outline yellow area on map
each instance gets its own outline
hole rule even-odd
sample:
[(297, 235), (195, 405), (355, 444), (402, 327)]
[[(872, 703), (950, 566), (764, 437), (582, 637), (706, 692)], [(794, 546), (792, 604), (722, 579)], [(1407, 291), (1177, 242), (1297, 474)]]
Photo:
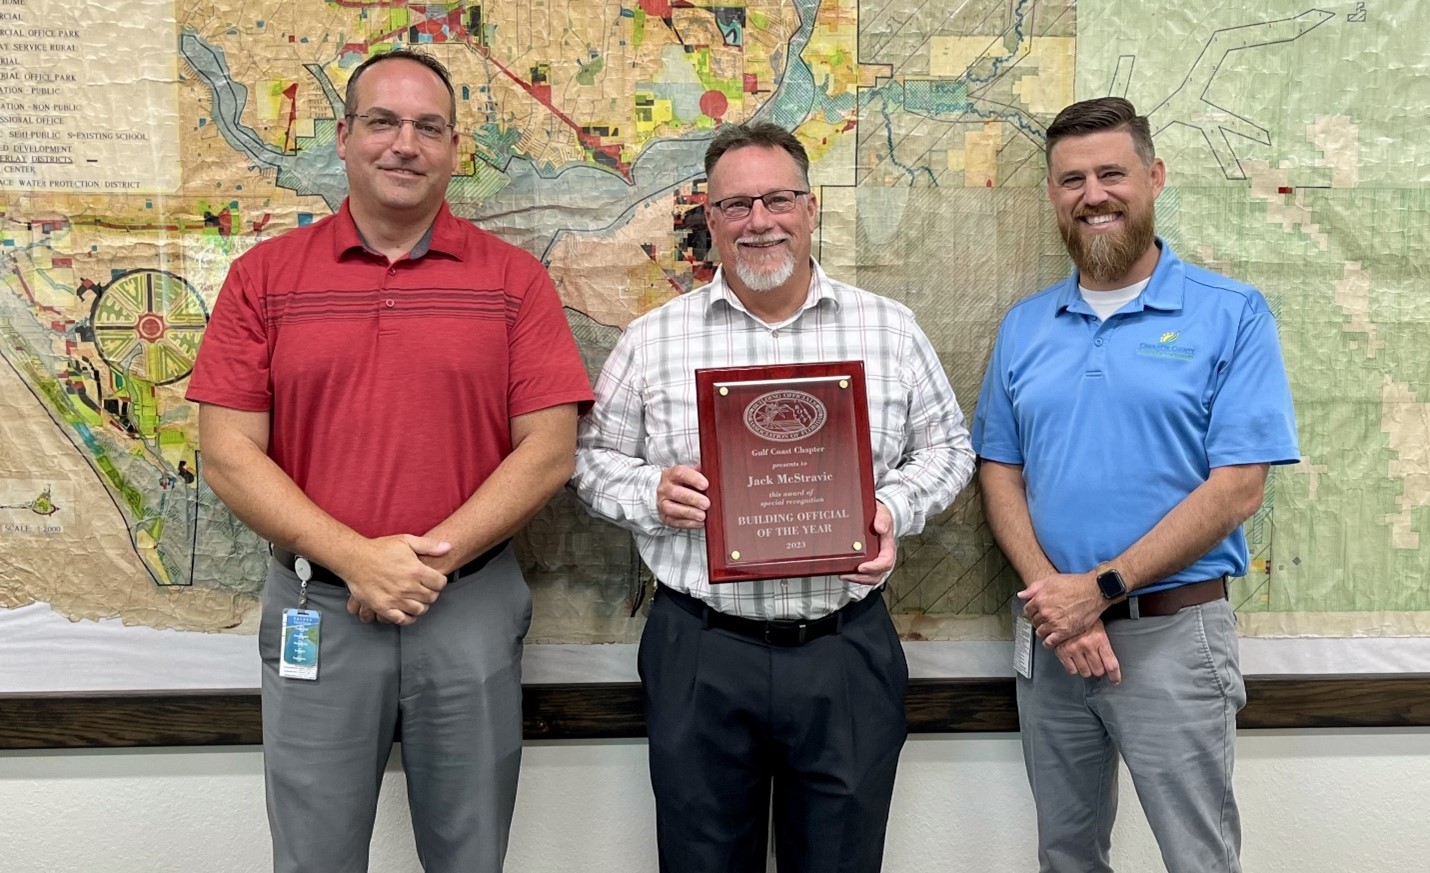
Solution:
[(820, 83), (821, 91), (830, 98), (856, 93), (860, 77), (860, 68), (857, 62), (858, 44), (858, 3), (853, 0), (835, 0), (820, 4), (814, 32), (801, 58), (809, 65), (814, 80)]
[(1027, 54), (1019, 60), (1019, 67), (1028, 71), (1015, 82), (1013, 89), (1030, 111), (1039, 114), (1054, 114), (1075, 100), (1073, 84), (1076, 55), (1076, 40), (1070, 37), (1029, 38)]
[(829, 158), (839, 150), (852, 156), (854, 144), (847, 134), (851, 123), (832, 123), (820, 117), (804, 122), (796, 131), (809, 156), (812, 167), (812, 184), (817, 176), (818, 184), (846, 184), (850, 183), (849, 162), (837, 163)]
[(999, 150), (1003, 140), (1003, 124), (995, 122), (990, 122), (963, 135), (963, 149), (949, 151), (949, 169), (962, 169), (964, 173), (964, 186), (969, 187), (985, 187), (998, 184), (998, 164)]
[[(934, 35), (929, 41), (929, 73), (934, 77), (957, 78), (967, 76), (981, 60), (1004, 56), (1008, 53), (1008, 47), (1002, 38), (995, 36)], [(1027, 49), (1020, 49), (1023, 54)]]

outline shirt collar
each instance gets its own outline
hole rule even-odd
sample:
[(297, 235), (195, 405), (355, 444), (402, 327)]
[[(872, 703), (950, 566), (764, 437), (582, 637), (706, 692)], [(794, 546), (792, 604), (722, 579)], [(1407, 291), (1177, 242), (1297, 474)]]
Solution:
[[(1166, 311), (1179, 311), (1183, 306), (1185, 266), (1172, 249), (1163, 239), (1157, 237), (1155, 241), (1160, 251), (1159, 258), (1147, 285), (1138, 297), (1131, 302), (1127, 311), (1141, 311), (1148, 308)], [(1075, 270), (1059, 285), (1057, 313), (1071, 312), (1090, 316), (1096, 314), (1082, 297), (1078, 285), (1078, 274)]]
[[(444, 200), (433, 222), (407, 255), (407, 259), (415, 260), (432, 253), (438, 253), (459, 260), (464, 260), (464, 246), (457, 218), (451, 214), (448, 205)], [(368, 247), (351, 214), (349, 202), (346, 197), (335, 217), (335, 255), (338, 260), (354, 252), (381, 255)]]
[(706, 307), (707, 314), (712, 313), (717, 305), (723, 305), (743, 313), (771, 329), (780, 328), (798, 319), (803, 313), (824, 304), (837, 310), (841, 306), (833, 284), (815, 259), (811, 258), (811, 284), (805, 301), (789, 318), (777, 324), (768, 324), (753, 316), (738, 298), (725, 280), (723, 265), (718, 268), (709, 285), (709, 300)]

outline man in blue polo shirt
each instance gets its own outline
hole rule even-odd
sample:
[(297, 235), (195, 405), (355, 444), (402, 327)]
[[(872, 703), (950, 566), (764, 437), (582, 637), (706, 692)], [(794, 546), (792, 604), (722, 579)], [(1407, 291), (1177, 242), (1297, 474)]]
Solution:
[(1292, 405), (1272, 314), (1256, 289), (1184, 262), (1154, 232), (1154, 204), (1165, 183), (1165, 166), (1155, 156), (1148, 123), (1126, 99), (1104, 98), (1073, 104), (1060, 113), (1047, 132), (1048, 193), (1076, 270), (1069, 278), (1015, 305), (1004, 318), (976, 409), (973, 433), (986, 514), (997, 541), (1023, 581), (1024, 629), (1043, 641), (1018, 668), (1018, 696), (1025, 760), (1037, 811), (1041, 871), (1106, 871), (1117, 798), (1117, 756), (1126, 762), (1169, 872), (1239, 871), (1240, 825), (1232, 784), (1236, 713), (1246, 702), (1226, 578), (1245, 573), (1249, 557), (1241, 526), (1260, 505), (1269, 465), (1299, 461)]

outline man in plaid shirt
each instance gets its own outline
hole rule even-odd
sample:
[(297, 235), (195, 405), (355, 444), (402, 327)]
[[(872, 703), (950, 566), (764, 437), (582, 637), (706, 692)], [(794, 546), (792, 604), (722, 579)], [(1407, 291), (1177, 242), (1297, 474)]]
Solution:
[[(895, 565), (895, 538), (916, 533), (970, 481), (974, 459), (963, 417), (938, 357), (906, 306), (830, 279), (810, 257), (818, 207), (808, 182), (808, 157), (796, 137), (772, 123), (725, 126), (713, 139), (706, 156), (711, 234), (724, 264), (710, 283), (636, 320), (617, 344), (598, 379), (596, 406), (580, 425), (574, 487), (589, 511), (634, 532), (642, 556), (659, 582), (640, 650), (662, 871), (747, 873), (764, 869), (771, 796), (780, 871), (878, 871), (898, 756), (905, 738), (906, 661), (881, 596), (883, 582)], [(704, 539), (708, 480), (701, 474), (694, 371), (698, 368), (783, 364), (861, 359), (865, 365), (877, 509), (870, 558), (852, 574), (710, 585)], [(783, 633), (802, 622), (799, 635)]]

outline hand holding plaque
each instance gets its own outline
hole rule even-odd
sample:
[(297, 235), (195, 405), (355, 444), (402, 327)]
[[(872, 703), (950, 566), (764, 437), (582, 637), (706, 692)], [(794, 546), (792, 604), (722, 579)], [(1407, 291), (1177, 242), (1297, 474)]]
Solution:
[(700, 468), (710, 483), (706, 493), (711, 503), (705, 525), (711, 583), (832, 574), (849, 574), (878, 553), (878, 538), (871, 530), (876, 511), (863, 362), (837, 362), (696, 370), (696, 386), (702, 460)]

